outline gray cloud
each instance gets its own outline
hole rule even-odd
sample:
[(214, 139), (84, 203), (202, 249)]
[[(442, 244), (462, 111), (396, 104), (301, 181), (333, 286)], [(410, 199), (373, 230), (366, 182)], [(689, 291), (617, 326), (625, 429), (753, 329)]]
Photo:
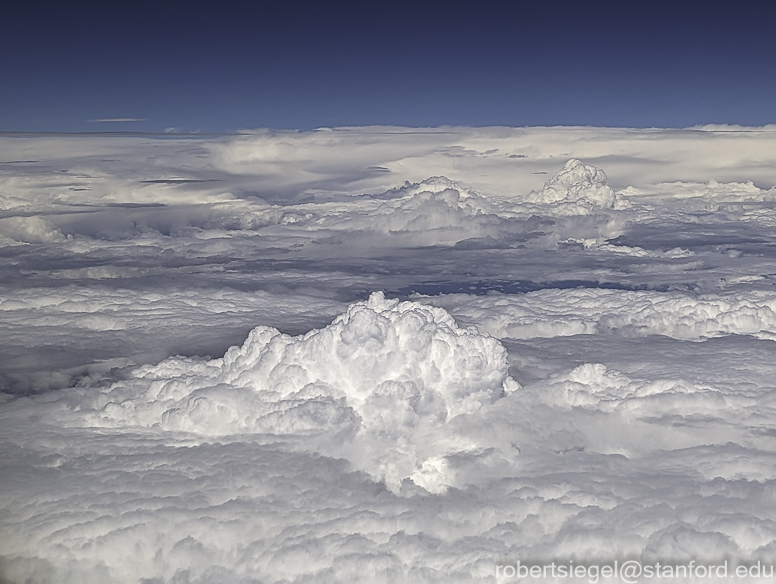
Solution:
[(121, 117), (117, 118), (104, 118), (88, 120), (89, 122), (100, 123), (105, 123), (128, 122), (133, 122), (146, 121), (142, 118)]
[(0, 163), (0, 504), (0, 579), (11, 582), (243, 583), (318, 582), (493, 582), (497, 564), (522, 559), (587, 563), (636, 557), (645, 561), (772, 562), (776, 532), (771, 493), (776, 474), (773, 381), (776, 327), (773, 260), (775, 215), (774, 128), (705, 127), (685, 130), (568, 128), (346, 128), (308, 132), (249, 132), (236, 136), (1, 136)]

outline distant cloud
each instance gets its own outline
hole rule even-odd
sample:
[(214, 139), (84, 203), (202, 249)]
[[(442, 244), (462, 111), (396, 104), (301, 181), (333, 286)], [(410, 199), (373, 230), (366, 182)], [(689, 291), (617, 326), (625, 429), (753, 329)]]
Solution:
[(125, 122), (135, 122), (146, 121), (142, 118), (132, 118), (126, 117), (124, 118), (108, 118), (92, 119), (87, 122), (94, 123), (104, 123)]

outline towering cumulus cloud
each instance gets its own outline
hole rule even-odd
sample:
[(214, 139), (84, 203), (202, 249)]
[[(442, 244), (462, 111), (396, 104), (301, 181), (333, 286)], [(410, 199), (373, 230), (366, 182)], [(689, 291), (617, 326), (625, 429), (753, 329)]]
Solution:
[(75, 423), (88, 426), (125, 427), (139, 426), (214, 436), (244, 433), (259, 433), (298, 438), (308, 448), (345, 456), (396, 491), (406, 477), (433, 492), (444, 491), (451, 480), (445, 457), (475, 447), (444, 429), (450, 420), (460, 415), (474, 413), (518, 387), (507, 375), (507, 353), (499, 341), (472, 328), (460, 328), (443, 308), (386, 299), (382, 293), (374, 293), (367, 301), (354, 303), (328, 326), (294, 338), (266, 325), (255, 328), (242, 346), (229, 349), (223, 358), (207, 361), (178, 357), (136, 370), (130, 379), (115, 384), (102, 393), (88, 394), (78, 405)]
[(614, 190), (609, 186), (607, 177), (603, 170), (586, 164), (576, 159), (570, 159), (558, 173), (549, 180), (539, 192), (532, 192), (528, 199), (532, 202), (547, 204), (564, 204), (576, 206), (581, 209), (614, 208), (617, 200)]

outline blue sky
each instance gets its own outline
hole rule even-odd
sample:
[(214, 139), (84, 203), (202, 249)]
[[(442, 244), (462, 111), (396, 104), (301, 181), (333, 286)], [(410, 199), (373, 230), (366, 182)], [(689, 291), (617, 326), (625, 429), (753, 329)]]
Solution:
[[(770, 33), (774, 9), (758, 10), (748, 3), (591, 2), (481, 3), (462, 8), (451, 4), (398, 2), (370, 7), (363, 3), (311, 3), (223, 2), (218, 4), (123, 2), (99, 3), (71, 2), (55, 8), (33, 2), (7, 9), (0, 27), (0, 80), (0, 131), (166, 131), (232, 132), (242, 128), (312, 128), (324, 126), (387, 124), (414, 126), (465, 125), (569, 125), (685, 127), (705, 123), (760, 125), (776, 122), (776, 49)], [(104, 120), (135, 119), (140, 121), (97, 122)]]

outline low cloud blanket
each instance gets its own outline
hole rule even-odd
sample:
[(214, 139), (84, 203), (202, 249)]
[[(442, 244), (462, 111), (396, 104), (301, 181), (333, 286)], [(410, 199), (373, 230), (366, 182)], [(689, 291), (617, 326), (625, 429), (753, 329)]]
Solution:
[(511, 582), (503, 568), (520, 562), (593, 566), (629, 560), (666, 565), (763, 565), (766, 574), (744, 580), (767, 583), (776, 548), (776, 253), (776, 128), (709, 126), (681, 130), (601, 128), (342, 128), (300, 132), (251, 131), (231, 136), (0, 135), (0, 584), (237, 584)]

